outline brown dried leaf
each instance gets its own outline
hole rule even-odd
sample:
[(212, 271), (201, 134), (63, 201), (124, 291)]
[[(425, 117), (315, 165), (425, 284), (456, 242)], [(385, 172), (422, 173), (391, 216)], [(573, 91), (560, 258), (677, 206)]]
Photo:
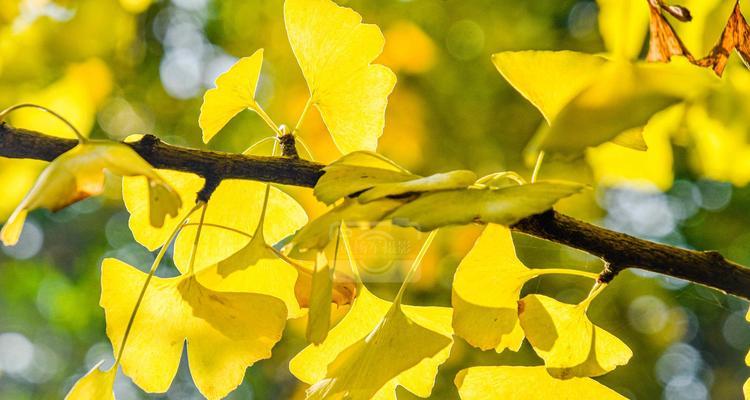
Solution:
[(741, 12), (739, 1), (737, 1), (733, 11), (728, 20), (725, 28), (718, 43), (714, 47), (709, 55), (695, 62), (699, 65), (712, 68), (717, 75), (721, 76), (725, 68), (732, 50), (736, 49), (743, 61), (746, 65), (750, 64), (750, 27)]
[(653, 62), (669, 62), (672, 56), (685, 56), (689, 61), (694, 62), (694, 58), (677, 35), (671, 25), (664, 16), (661, 11), (663, 9), (681, 21), (688, 21), (692, 18), (689, 12), (686, 8), (679, 6), (669, 6), (665, 5), (659, 0), (649, 0), (650, 18), (650, 32), (649, 51), (647, 56), (647, 60)]

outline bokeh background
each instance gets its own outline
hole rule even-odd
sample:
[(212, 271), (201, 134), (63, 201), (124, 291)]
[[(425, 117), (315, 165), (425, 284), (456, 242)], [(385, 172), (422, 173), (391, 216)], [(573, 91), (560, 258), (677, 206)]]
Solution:
[[(153, 133), (171, 143), (202, 147), (197, 121), (202, 94), (236, 59), (266, 48), (258, 99), (277, 123), (294, 123), (307, 98), (307, 89), (285, 36), (281, 1), (139, 0), (0, 0), (0, 107), (28, 101), (52, 107), (92, 137), (121, 139), (132, 133)], [(524, 49), (573, 50), (595, 53), (604, 51), (594, 1), (556, 0), (355, 0), (343, 2), (383, 29), (387, 43), (380, 61), (396, 71), (400, 80), (390, 100), (380, 152), (420, 174), (464, 167), (484, 174), (511, 169), (528, 176), (531, 170), (523, 150), (542, 122), (541, 115), (503, 80), (489, 60), (493, 52)], [(645, 135), (651, 149), (645, 154), (606, 144), (573, 161), (549, 158), (541, 169), (541, 178), (563, 178), (590, 183), (593, 189), (560, 205), (565, 212), (637, 236), (689, 248), (715, 249), (738, 262), (750, 265), (750, 148), (748, 144), (750, 74), (733, 59), (721, 87), (704, 99), (669, 112), (678, 115)], [(100, 261), (113, 256), (145, 269), (155, 256), (136, 243), (130, 233), (117, 179), (110, 179), (105, 195), (81, 202), (55, 214), (44, 211), (32, 213), (18, 246), (0, 249), (0, 399), (61, 399), (76, 379), (102, 359), (112, 362), (111, 347), (104, 334), (103, 310), (98, 306)], [(632, 361), (599, 380), (633, 399), (740, 399), (742, 383), (750, 373), (743, 360), (750, 343), (746, 302), (700, 286), (639, 271), (628, 271), (619, 276), (591, 307), (591, 319), (620, 337), (635, 351)], [(407, 303), (449, 306), (452, 273), (481, 230), (477, 227), (446, 228), (437, 238), (407, 296)], [(233, 399), (298, 398), (305, 390), (286, 369), (289, 359), (304, 346), (304, 320), (292, 321), (273, 358), (250, 367), (244, 384), (229, 397)], [(527, 344), (517, 353), (480, 352), (457, 338), (450, 360), (441, 368), (433, 398), (457, 398), (452, 376), (461, 368), (477, 365), (537, 365), (541, 363)], [(692, 52), (705, 55), (724, 25), (727, 0), (686, 1), (697, 20), (678, 27)], [(531, 267), (567, 267), (598, 271), (601, 263), (583, 254), (525, 236), (516, 236), (519, 255)], [(36, 161), (0, 159), (0, 221), (5, 219), (45, 164)], [(239, 152), (271, 133), (256, 115), (246, 111), (233, 120), (208, 147)], [(119, 400), (147, 398), (200, 399), (184, 364), (168, 394), (146, 395), (120, 374), (115, 391)], [(589, 288), (580, 278), (545, 277), (528, 283), (525, 289), (573, 302), (583, 299)], [(329, 162), (339, 156), (316, 113), (310, 113), (300, 134), (318, 161)], [(16, 126), (72, 137), (59, 122), (32, 111), (15, 113), (10, 121)], [(421, 235), (385, 227), (406, 246), (405, 261), (417, 249)], [(388, 299), (399, 286), (396, 278), (367, 282), (375, 292)], [(287, 188), (316, 216), (323, 209), (306, 190)], [(399, 398), (414, 397), (399, 388)], [(170, 274), (169, 260), (161, 274)]]

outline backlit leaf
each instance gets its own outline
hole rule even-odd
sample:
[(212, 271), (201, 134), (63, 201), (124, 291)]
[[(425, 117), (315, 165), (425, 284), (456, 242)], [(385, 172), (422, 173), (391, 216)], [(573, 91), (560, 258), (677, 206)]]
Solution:
[(290, 43), (310, 90), (312, 104), (317, 107), (336, 145), (343, 154), (358, 150), (375, 150), (377, 142), (383, 131), (387, 98), (396, 83), (396, 75), (385, 66), (370, 63), (382, 53), (384, 42), (383, 36), (378, 26), (361, 23), (361, 16), (352, 9), (341, 7), (329, 0), (286, 0), (284, 7), (285, 24)]
[(331, 269), (323, 253), (318, 253), (312, 280), (308, 319), (306, 334), (307, 341), (317, 345), (324, 341), (330, 328), (330, 320), (333, 285), (331, 273)]
[(507, 348), (517, 352), (525, 338), (518, 319), (517, 304), (522, 286), (534, 276), (527, 267), (516, 257), (515, 250), (509, 229), (500, 225), (489, 224), (474, 245), (471, 251), (463, 258), (454, 275), (452, 292), (453, 320), (453, 328), (458, 336), (462, 337), (470, 344), (483, 350), (494, 349), (500, 353)]
[(103, 362), (99, 362), (85, 375), (77, 381), (66, 396), (64, 400), (89, 400), (93, 399), (102, 400), (115, 400), (113, 389), (117, 368), (111, 368), (106, 371), (101, 371), (100, 367)]
[(297, 378), (312, 385), (307, 394), (308, 399), (333, 398), (364, 399), (395, 399), (395, 388), (401, 386), (420, 397), (428, 397), (431, 393), (438, 367), (448, 358), (452, 344), (450, 323), (451, 313), (450, 308), (405, 306), (383, 300), (375, 296), (362, 286), (352, 308), (339, 324), (330, 331), (325, 341), (319, 346), (308, 346), (290, 361), (290, 370)]
[(357, 198), (359, 202), (364, 203), (390, 196), (394, 196), (403, 195), (409, 193), (417, 193), (466, 188), (474, 183), (477, 179), (476, 175), (471, 171), (463, 170), (457, 170), (444, 173), (440, 173), (421, 178), (418, 178), (407, 181), (391, 183), (385, 183), (379, 184), (361, 194)]
[(599, 11), (598, 21), (600, 33), (609, 52), (616, 57), (627, 59), (634, 59), (638, 57), (644, 42), (648, 23), (648, 7), (646, 1), (636, 0), (597, 0)]
[(599, 77), (602, 67), (607, 63), (604, 58), (593, 55), (568, 51), (521, 51), (496, 53), (492, 57), (495, 66), (502, 75), (516, 90), (533, 104), (543, 115), (548, 123), (552, 123), (564, 106)]
[(257, 106), (255, 96), (263, 60), (263, 49), (259, 49), (253, 55), (240, 59), (230, 69), (219, 76), (216, 80), (216, 87), (207, 91), (205, 94), (199, 118), (199, 125), (202, 130), (203, 140), (206, 144), (237, 114), (246, 109), (253, 109)]
[(327, 204), (331, 204), (341, 198), (371, 188), (377, 184), (407, 181), (420, 177), (410, 173), (384, 157), (372, 152), (362, 151), (357, 151), (344, 156), (324, 168), (325, 172), (318, 181), (314, 189), (315, 196), (321, 201)]
[(457, 374), (455, 381), (461, 400), (501, 399), (506, 400), (544, 400), (548, 399), (567, 400), (592, 399), (603, 400), (625, 400), (625, 397), (590, 378), (573, 378), (562, 380), (551, 377), (543, 367), (497, 366), (484, 366), (465, 369)]
[[(250, 240), (246, 232), (252, 232), (258, 225), (265, 196), (265, 183), (241, 180), (223, 180), (208, 201), (201, 238), (204, 243), (221, 243), (220, 246), (198, 246), (195, 263), (196, 271), (226, 259), (247, 245)], [(175, 226), (185, 215), (195, 202), (196, 194), (203, 186), (203, 179), (195, 175), (171, 171), (163, 171), (164, 175), (189, 206), (181, 209), (177, 218), (169, 219), (161, 229), (154, 228), (145, 222), (143, 194), (146, 188), (143, 182), (127, 179), (123, 180), (123, 198), (130, 214), (129, 226), (137, 241), (152, 250), (164, 243)], [(293, 233), (307, 222), (307, 216), (303, 208), (292, 197), (275, 187), (271, 187), (264, 231), (264, 237), (270, 244), (274, 244)], [(187, 270), (193, 244), (197, 228), (197, 214), (193, 221), (182, 229), (175, 243), (174, 260), (177, 267), (183, 272)]]
[[(242, 382), (247, 368), (257, 361), (271, 356), (271, 349), (280, 338), (285, 325), (287, 314), (283, 301), (263, 294), (217, 292), (202, 286), (193, 274), (172, 278), (153, 277), (134, 322), (121, 363), (124, 373), (146, 392), (165, 392), (169, 387), (178, 369), (185, 341), (187, 341), (187, 355), (192, 377), (199, 391), (209, 399), (217, 399), (225, 396)], [(102, 265), (102, 292), (100, 304), (105, 310), (107, 334), (115, 349), (119, 349), (134, 305), (147, 275), (135, 268), (115, 259), (105, 259)]]
[(5, 245), (13, 245), (18, 241), (27, 213), (38, 208), (45, 208), (53, 211), (57, 211), (71, 204), (90, 196), (100, 194), (104, 188), (105, 170), (120, 176), (143, 176), (146, 189), (142, 199), (148, 206), (144, 208), (144, 216), (150, 225), (157, 227), (163, 226), (166, 215), (176, 215), (181, 202), (180, 197), (159, 175), (152, 167), (127, 145), (115, 142), (93, 141), (80, 144), (59, 156), (44, 169), (35, 184), (10, 217), (0, 233), (0, 237)]
[(653, 114), (684, 99), (692, 97), (705, 90), (717, 81), (706, 70), (688, 63), (675, 61), (668, 64), (652, 64), (615, 62), (608, 64), (597, 81), (577, 95), (559, 114), (552, 124), (541, 145), (541, 149), (559, 152), (576, 153), (589, 146), (594, 146), (612, 139), (626, 130), (645, 125)]
[(632, 356), (632, 351), (620, 340), (608, 332), (592, 324), (586, 315), (586, 302), (576, 305), (562, 303), (552, 298), (541, 295), (528, 295), (519, 302), (519, 312), (520, 322), (526, 336), (537, 354), (545, 361), (545, 365), (550, 375), (560, 378), (599, 376), (613, 370), (618, 366), (626, 364)]
[(579, 192), (583, 189), (584, 185), (568, 182), (547, 181), (517, 186), (510, 186), (498, 189), (472, 189), (450, 190), (424, 194), (417, 199), (402, 206), (388, 216), (397, 225), (414, 227), (422, 231), (428, 231), (442, 226), (477, 222), (494, 223), (504, 225), (510, 225), (526, 217), (548, 210), (560, 199)]

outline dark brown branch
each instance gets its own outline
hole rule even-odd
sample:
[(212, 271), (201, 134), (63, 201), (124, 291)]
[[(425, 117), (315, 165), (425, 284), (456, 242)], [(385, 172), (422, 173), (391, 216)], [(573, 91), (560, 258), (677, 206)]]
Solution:
[[(750, 300), (750, 270), (726, 259), (717, 252), (709, 251), (705, 252), (688, 250), (652, 242), (599, 227), (553, 211), (548, 212), (526, 218), (513, 226), (514, 230), (582, 250), (603, 259), (608, 264), (600, 279), (607, 282), (621, 271), (628, 268), (638, 268), (679, 278), (708, 286)], [(193, 172), (208, 179), (244, 179), (307, 187), (313, 187), (321, 175), (324, 165), (296, 158), (282, 157), (261, 157), (184, 148), (163, 143), (156, 137), (149, 135), (129, 145), (156, 168)], [(57, 138), (0, 124), (0, 157), (37, 159), (50, 161), (77, 144), (75, 140)]]

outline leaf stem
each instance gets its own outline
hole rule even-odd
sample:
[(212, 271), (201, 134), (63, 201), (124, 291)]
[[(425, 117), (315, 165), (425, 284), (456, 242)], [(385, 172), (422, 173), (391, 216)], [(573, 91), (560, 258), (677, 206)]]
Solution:
[(186, 226), (187, 219), (202, 205), (198, 202), (176, 226), (170, 235), (168, 239), (162, 246), (153, 262), (146, 279), (142, 287), (136, 302), (125, 330), (121, 344), (113, 368), (117, 367), (121, 361), (125, 346), (133, 325), (136, 316), (150, 282), (162, 260), (169, 246), (184, 226)]
[(194, 274), (194, 268), (196, 256), (197, 251), (202, 231), (205, 216), (207, 208), (207, 203), (200, 202), (198, 203), (202, 208), (201, 214), (200, 218), (193, 244), (190, 258), (189, 262), (188, 275)]
[(542, 164), (545, 156), (545, 151), (541, 150), (538, 155), (532, 174), (531, 179), (531, 183), (534, 183), (537, 179)]
[(596, 281), (592, 287), (592, 288), (586, 299), (584, 299), (580, 304), (579, 302), (578, 307), (583, 307), (584, 310), (587, 310), (592, 301), (606, 288), (607, 284), (597, 281)]
[(61, 115), (54, 111), (46, 107), (39, 105), (28, 103), (24, 103), (22, 104), (14, 105), (0, 112), (0, 122), (2, 122), (7, 115), (12, 112), (19, 109), (26, 108), (32, 108), (44, 111), (52, 115), (61, 121), (71, 129), (74, 133), (76, 137), (80, 144), (88, 143), (88, 139), (84, 137), (72, 123)]
[(292, 132), (292, 134), (295, 134), (301, 127), (304, 119), (312, 103), (312, 98), (313, 100), (312, 94), (307, 100), (304, 107)]
[(258, 141), (246, 149), (242, 154), (247, 155), (251, 155), (254, 149), (259, 146), (271, 140), (278, 141), (278, 138), (275, 136), (269, 136)]
[(254, 108), (252, 108), (276, 134), (278, 137), (282, 136), (282, 132), (279, 128), (265, 111), (260, 105), (256, 103)]
[(439, 229), (437, 229), (430, 232), (427, 238), (423, 244), (417, 256), (414, 260), (407, 274), (404, 278), (403, 282), (394, 300), (394, 303), (400, 304), (407, 285), (411, 280), (416, 272), (422, 261), (426, 253), (434, 239)]
[(567, 275), (578, 276), (584, 277), (596, 280), (598, 278), (598, 274), (590, 272), (577, 270), (573, 269), (559, 268), (540, 268), (538, 269), (532, 269), (529, 273), (532, 277), (536, 277), (544, 275), (557, 274)]

